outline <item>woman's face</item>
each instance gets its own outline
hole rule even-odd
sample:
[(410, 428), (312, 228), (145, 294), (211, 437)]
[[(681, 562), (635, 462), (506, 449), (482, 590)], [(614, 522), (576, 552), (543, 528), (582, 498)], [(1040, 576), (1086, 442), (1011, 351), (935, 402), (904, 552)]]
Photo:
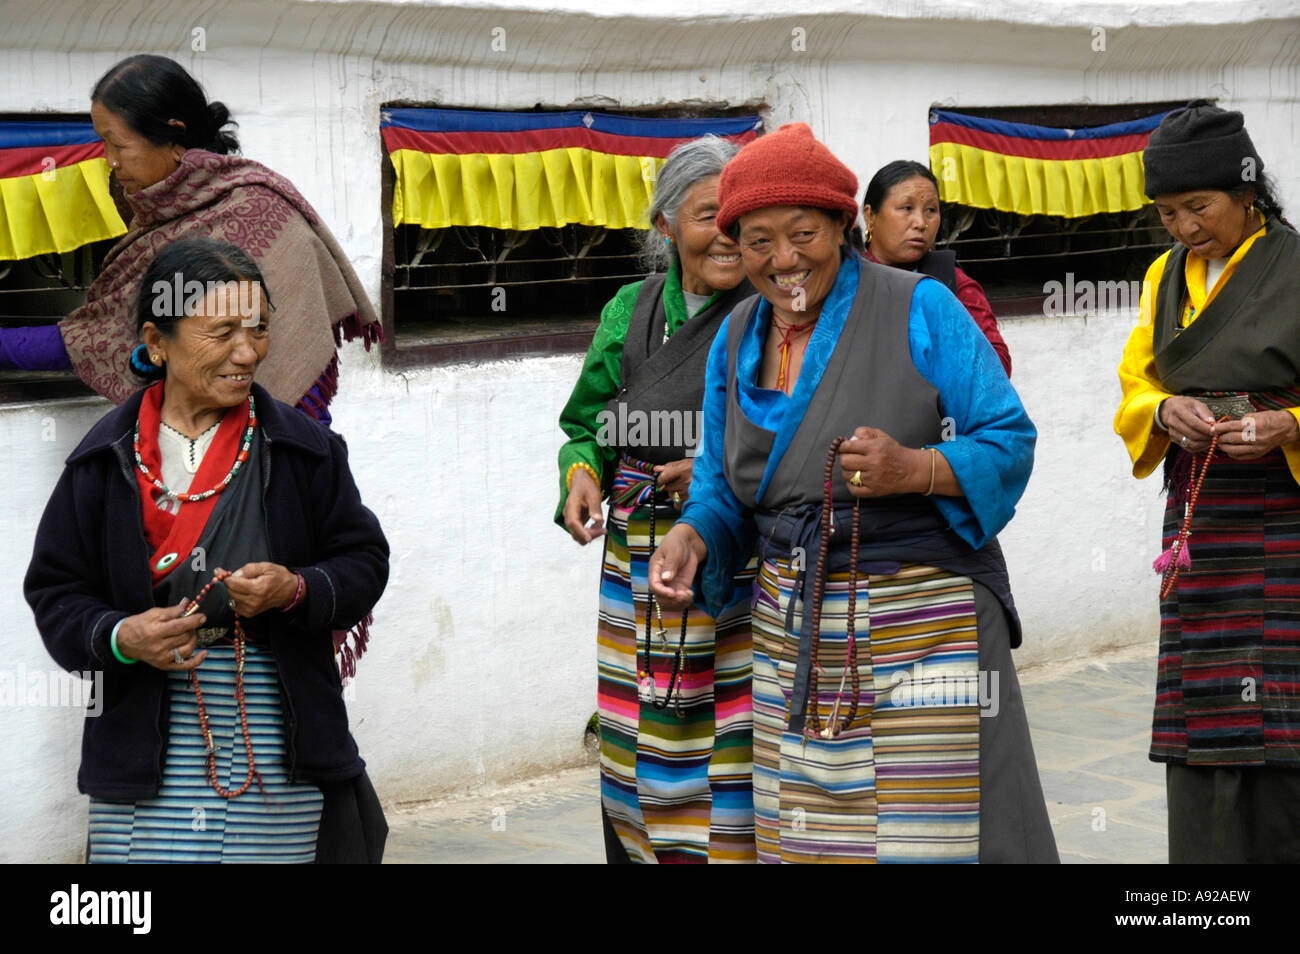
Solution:
[(824, 300), (833, 286), (841, 263), (841, 249), (844, 221), (819, 210), (785, 206), (760, 209), (741, 216), (739, 245), (746, 275), (784, 321), (800, 324), (818, 315)]
[(661, 233), (673, 239), (681, 266), (683, 290), (694, 294), (711, 294), (716, 291), (732, 289), (743, 279), (744, 273), (737, 244), (717, 230), (715, 221), (719, 205), (717, 195), (719, 176), (712, 176), (699, 181), (688, 192), (677, 214), (675, 227), (670, 230), (661, 218), (659, 225)]
[(1182, 193), (1157, 195), (1154, 202), (1162, 222), (1172, 237), (1203, 259), (1213, 259), (1228, 256), (1258, 228), (1258, 221), (1248, 213), (1254, 201), (1254, 190), (1249, 190), (1238, 198), (1219, 190), (1200, 190)]
[(181, 407), (194, 412), (234, 406), (247, 399), (255, 371), (267, 355), (269, 340), (268, 319), (259, 283), (250, 281), (232, 281), (212, 288), (193, 311), (174, 325), (172, 337), (165, 336), (151, 321), (143, 326), (142, 335), (150, 353), (161, 355), (166, 364), (165, 384), (168, 401), (177, 401)]
[(99, 101), (92, 103), (91, 114), (95, 132), (104, 141), (106, 160), (123, 189), (129, 195), (163, 180), (175, 171), (185, 150), (178, 144), (156, 145), (134, 131), (122, 116), (104, 107)]
[(917, 175), (897, 183), (887, 192), (878, 211), (864, 206), (864, 214), (871, 239), (869, 246), (872, 253), (881, 263), (896, 266), (914, 264), (933, 247), (940, 223), (939, 197), (935, 186), (925, 177)]

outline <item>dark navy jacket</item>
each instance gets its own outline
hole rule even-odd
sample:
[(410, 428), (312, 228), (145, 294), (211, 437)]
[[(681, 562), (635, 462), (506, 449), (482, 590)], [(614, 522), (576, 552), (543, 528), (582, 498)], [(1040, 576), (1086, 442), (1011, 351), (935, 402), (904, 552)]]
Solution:
[[(145, 663), (123, 664), (110, 652), (110, 633), (119, 620), (154, 607), (148, 545), (143, 534), (140, 499), (133, 471), (132, 435), (141, 401), (141, 391), (99, 421), (70, 456), (40, 522), (24, 589), (46, 647), (58, 664), (69, 671), (103, 671), (103, 712), (85, 720), (78, 784), (82, 793), (106, 799), (133, 800), (155, 796), (160, 784), (168, 729), (167, 674)], [(331, 631), (348, 629), (364, 618), (381, 596), (388, 578), (388, 545), (376, 517), (362, 503), (347, 463), (343, 439), (252, 385), (263, 439), (263, 500), (272, 561), (303, 574), (307, 586), (303, 602), (288, 614), (272, 610), (249, 621), (248, 631), (271, 649), (277, 659), (284, 705), (289, 773), (291, 781), (330, 782), (355, 778), (365, 767), (349, 731)]]

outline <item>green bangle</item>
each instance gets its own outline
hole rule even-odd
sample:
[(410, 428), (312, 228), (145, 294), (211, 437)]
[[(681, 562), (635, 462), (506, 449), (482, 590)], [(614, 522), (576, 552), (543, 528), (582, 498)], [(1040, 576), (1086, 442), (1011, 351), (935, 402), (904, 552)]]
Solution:
[(125, 664), (133, 664), (139, 661), (125, 657), (119, 650), (117, 644), (117, 632), (118, 626), (115, 626), (110, 639), (110, 645), (113, 655), (121, 662)]

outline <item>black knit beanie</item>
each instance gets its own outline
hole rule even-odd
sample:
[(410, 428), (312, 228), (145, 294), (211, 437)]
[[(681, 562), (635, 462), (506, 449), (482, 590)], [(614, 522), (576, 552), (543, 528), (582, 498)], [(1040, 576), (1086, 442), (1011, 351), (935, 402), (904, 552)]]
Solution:
[(1245, 129), (1242, 113), (1220, 109), (1205, 100), (1198, 100), (1168, 114), (1151, 134), (1143, 156), (1145, 172), (1145, 194), (1151, 198), (1163, 194), (1174, 194), (1201, 189), (1217, 189), (1226, 191), (1258, 181), (1263, 171), (1263, 163)]

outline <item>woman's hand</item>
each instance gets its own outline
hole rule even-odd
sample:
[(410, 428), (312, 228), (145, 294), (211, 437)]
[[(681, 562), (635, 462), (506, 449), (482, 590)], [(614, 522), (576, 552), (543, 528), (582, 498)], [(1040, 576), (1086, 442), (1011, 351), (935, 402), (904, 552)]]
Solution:
[(699, 566), (707, 557), (707, 546), (694, 528), (684, 523), (678, 523), (663, 538), (649, 560), (648, 577), (651, 593), (665, 611), (684, 611), (691, 605), (694, 596), (691, 586)]
[(1201, 453), (1209, 448), (1215, 426), (1213, 414), (1204, 403), (1191, 397), (1180, 395), (1167, 398), (1160, 404), (1158, 414), (1173, 443), (1192, 453)]
[[(120, 624), (116, 642), (118, 650), (125, 658), (145, 662), (160, 670), (184, 671), (196, 669), (206, 657), (207, 650), (194, 654), (198, 642), (194, 632), (206, 623), (206, 616), (201, 613), (185, 616), (190, 601), (183, 600), (175, 606), (155, 608), (126, 618)], [(178, 663), (175, 656), (178, 649), (183, 661)]]
[(1293, 442), (1300, 438), (1300, 428), (1294, 415), (1284, 410), (1257, 411), (1238, 420), (1220, 422), (1213, 426), (1213, 432), (1219, 435), (1217, 449), (1232, 458), (1242, 460), (1254, 460), (1262, 457), (1283, 444)]
[[(601, 490), (589, 474), (584, 468), (575, 468), (562, 514), (565, 526), (575, 541), (584, 545), (604, 534)], [(589, 519), (594, 523), (589, 529), (586, 525)]]
[(654, 472), (659, 475), (659, 486), (673, 496), (673, 503), (679, 511), (689, 496), (689, 491), (693, 468), (693, 458), (685, 458), (668, 464), (654, 466)]
[[(267, 562), (254, 562), (246, 564), (223, 581), (234, 607), (234, 612), (245, 618), (256, 616), (268, 610), (286, 607), (294, 601), (298, 588), (298, 576), (281, 565)], [(217, 573), (223, 572), (218, 568)]]
[[(851, 438), (841, 443), (838, 453), (842, 473), (852, 496), (868, 498), (910, 493), (924, 493), (929, 484), (930, 462), (928, 451), (904, 447), (883, 431), (868, 427), (858, 427)], [(854, 483), (854, 474), (858, 475), (859, 484)]]

